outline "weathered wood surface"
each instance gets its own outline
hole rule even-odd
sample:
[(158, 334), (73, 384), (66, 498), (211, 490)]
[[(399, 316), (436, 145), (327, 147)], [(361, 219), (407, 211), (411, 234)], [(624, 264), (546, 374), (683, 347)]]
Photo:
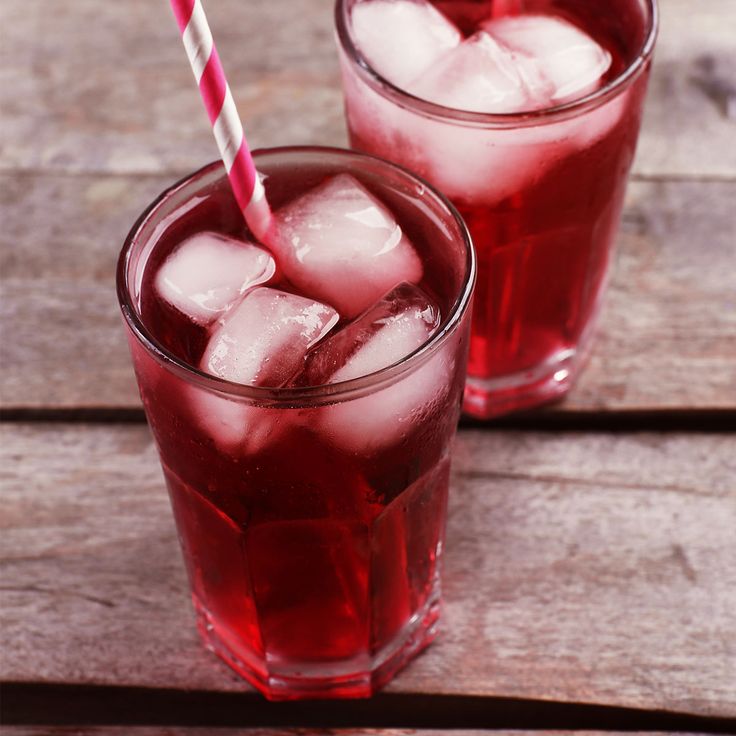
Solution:
[[(2, 732), (4, 736), (77, 736), (330, 736), (563, 736), (570, 732), (545, 730), (524, 731), (518, 730), (469, 730), (387, 729), (300, 729), (280, 728), (276, 729), (244, 728), (202, 728), (195, 727), (97, 726), (86, 727), (71, 726), (5, 726)], [(634, 736), (666, 736), (664, 732), (609, 731), (589, 731), (575, 730), (576, 736), (621, 736), (625, 733)], [(697, 734), (680, 732), (681, 736), (697, 736)]]
[[(5, 0), (0, 6), (0, 25), (3, 29), (3, 83), (0, 87), (0, 105), (4, 118), (0, 170), (50, 170), (68, 172), (187, 172), (216, 157), (216, 151), (167, 3), (133, 0), (122, 3), (75, 0), (65, 3), (64, 13), (50, 13), (46, 0)], [(332, 28), (332, 0), (290, 0), (287, 6), (267, 0), (221, 0), (208, 6), (208, 15), (240, 110), (248, 123), (248, 138), (254, 146), (312, 143), (340, 145), (346, 141)], [(651, 89), (635, 172), (647, 176), (730, 177), (736, 175), (736, 148), (733, 144), (736, 64), (732, 30), (736, 25), (736, 4), (731, 0), (700, 0), (695, 13), (690, 0), (660, 0), (662, 22)]]
[[(546, 731), (541, 732), (501, 731), (436, 730), (378, 729), (365, 730), (361, 729), (340, 730), (330, 729), (311, 729), (307, 732), (301, 729), (217, 728), (215, 734), (222, 736), (303, 736), (307, 733), (317, 736), (481, 736), (493, 734), (493, 736), (526, 736), (533, 733), (542, 736), (554, 736), (558, 732)], [(123, 727), (109, 726), (90, 727), (68, 726), (17, 726), (2, 728), (4, 736), (92, 736), (213, 736), (213, 728), (181, 727), (144, 727), (127, 726)], [(577, 732), (582, 736), (602, 736), (602, 732)], [(611, 736), (620, 736), (614, 732), (605, 732)], [(661, 736), (655, 733), (648, 736)]]
[(633, 175), (653, 177), (685, 177), (689, 176), (732, 177), (736, 174), (736, 147), (732, 142), (736, 133), (736, 46), (732, 30), (736, 25), (736, 4), (731, 0), (705, 0), (694, 5), (688, 0), (658, 0), (661, 21), (645, 113)]
[[(124, 4), (74, 0), (60, 13), (49, 13), (42, 0), (10, 0), (0, 6), (6, 78), (0, 89), (4, 136), (0, 148), (2, 236), (2, 322), (5, 376), (0, 403), (3, 408), (125, 409), (139, 406), (115, 303), (112, 279), (114, 259), (125, 233), (144, 206), (177, 176), (217, 156), (167, 5), (136, 0)], [(619, 267), (592, 363), (568, 401), (550, 412), (565, 415), (590, 412), (729, 409), (736, 403), (736, 309), (732, 286), (735, 183), (633, 183), (624, 222)], [(254, 146), (298, 142), (345, 143), (331, 22), (331, 0), (293, 0), (286, 19), (282, 7), (266, 0), (249, 3), (221, 0), (208, 10), (238, 100), (248, 120), (249, 137)], [(736, 25), (736, 4), (728, 0), (706, 0), (695, 14), (688, 0), (663, 0), (661, 34), (636, 171), (648, 177), (736, 177), (732, 82), (736, 67), (730, 28)]]
[[(4, 736), (83, 736), (213, 736), (212, 728), (182, 727), (127, 727), (104, 726), (99, 727), (57, 726), (16, 726), (3, 728)], [(524, 732), (478, 731), (438, 731), (394, 729), (358, 730), (310, 729), (309, 733), (315, 736), (409, 736), (480, 736), (491, 733), (495, 736), (510, 736), (514, 734), (525, 736)], [(218, 728), (215, 733), (221, 736), (305, 736), (305, 731), (301, 729), (224, 729)], [(553, 732), (533, 732), (542, 736), (552, 736)], [(589, 736), (584, 731), (579, 736)]]
[[(566, 732), (558, 731), (482, 730), (370, 729), (305, 729), (216, 728), (213, 733), (213, 728), (182, 727), (90, 726), (5, 726), (2, 731), (3, 736), (256, 736), (506, 736), (563, 736)], [(654, 732), (580, 731), (575, 730), (576, 736), (621, 736), (625, 733), (634, 736), (667, 736), (663, 733)], [(681, 736), (697, 736), (693, 733), (681, 733)]]
[[(736, 718), (736, 463), (733, 437), (716, 434), (598, 434), (463, 431), (457, 446), (447, 557), (445, 631), (441, 639), (388, 687), (388, 697), (468, 700), (476, 695), (563, 704), (586, 703)], [(123, 237), (143, 207), (171, 181), (217, 156), (167, 3), (70, 0), (59, 13), (42, 0), (6, 0), (1, 5), (0, 259), (3, 380), (0, 407), (9, 410), (129, 410), (139, 406), (114, 296), (113, 267)], [(256, 703), (254, 693), (198, 644), (171, 517), (151, 440), (143, 426), (2, 425), (0, 523), (0, 679), (18, 684), (84, 685), (158, 692), (231, 694)], [(736, 315), (733, 238), (736, 191), (736, 46), (736, 2), (726, 0), (660, 0), (662, 22), (649, 98), (622, 229), (619, 263), (592, 362), (568, 401), (545, 412), (556, 417), (736, 409)], [(286, 7), (270, 0), (218, 0), (207, 5), (210, 20), (253, 146), (311, 143), (342, 146), (346, 141), (332, 28), (332, 0), (291, 0)], [(75, 734), (202, 736), (213, 728), (3, 727), (8, 736)]]
[[(457, 443), (447, 545), (444, 629), (441, 639), (390, 684), (387, 693), (502, 697), (630, 707), (721, 717), (736, 715), (736, 641), (733, 636), (736, 605), (736, 458), (732, 436), (713, 434), (604, 434), (463, 431)], [(0, 506), (2, 572), (1, 679), (13, 682), (85, 684), (227, 692), (249, 689), (197, 641), (175, 534), (152, 441), (144, 427), (23, 424), (3, 425), (3, 491)]]
[[(17, 726), (2, 728), (4, 736), (80, 736), (213, 736), (212, 728), (182, 727), (137, 727), (127, 726), (123, 727), (107, 726), (94, 727), (62, 726)], [(492, 733), (488, 731), (439, 731), (394, 729), (358, 730), (310, 729), (309, 733), (315, 736), (408, 736), (409, 732), (413, 736), (479, 736)], [(215, 733), (221, 736), (305, 736), (305, 731), (301, 729), (242, 729), (218, 728)], [(504, 732), (493, 730), (493, 736), (511, 736), (515, 734), (526, 736), (522, 731)], [(553, 732), (533, 732), (542, 736), (552, 736)], [(579, 736), (593, 736), (593, 732), (581, 732)]]
[[(581, 380), (566, 402), (546, 411), (564, 415), (603, 411), (736, 409), (736, 292), (734, 288), (733, 203), (736, 199), (736, 182), (631, 182), (622, 229), (618, 262), (594, 355)], [(127, 408), (140, 406), (114, 291), (114, 268), (120, 244), (139, 210), (171, 181), (168, 177), (91, 176), (30, 175), (0, 178), (0, 200), (6, 213), (1, 239), (0, 268), (3, 297), (0, 305), (4, 375), (1, 404), (5, 408)]]

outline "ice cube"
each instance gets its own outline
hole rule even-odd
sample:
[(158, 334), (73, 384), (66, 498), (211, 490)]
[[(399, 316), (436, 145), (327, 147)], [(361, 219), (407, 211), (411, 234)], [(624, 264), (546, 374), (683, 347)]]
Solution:
[[(440, 322), (439, 310), (419, 288), (408, 284), (402, 284), (359, 318), (319, 346), (308, 358), (307, 374), (312, 382), (324, 381), (334, 383), (364, 376), (391, 365), (410, 355), (428, 340)], [(321, 412), (320, 427), (323, 434), (331, 443), (351, 452), (369, 454), (397, 442), (411, 430), (413, 424), (434, 405), (448, 388), (455, 353), (443, 346), (417, 369), (385, 388), (372, 392), (367, 396), (324, 407)]]
[(207, 326), (222, 314), (249, 289), (270, 280), (275, 272), (275, 262), (268, 252), (252, 243), (235, 239), (216, 232), (201, 232), (182, 242), (168, 257), (156, 275), (156, 289), (162, 298), (198, 324)]
[[(364, 83), (343, 61), (343, 79), (345, 87), (346, 113), (352, 136), (367, 150), (379, 152), (424, 177), (456, 202), (466, 205), (495, 206), (543, 178), (549, 169), (571, 153), (589, 148), (605, 136), (618, 124), (636, 91), (636, 86), (584, 114), (563, 118), (541, 118), (524, 126), (488, 127), (455, 124), (441, 121), (397, 104)], [(528, 73), (523, 78), (528, 93), (539, 93), (533, 77)]]
[(454, 352), (443, 345), (438, 351), (410, 374), (401, 378), (395, 383), (370, 395), (325, 407), (322, 414), (321, 427), (324, 436), (335, 445), (350, 452), (369, 455), (389, 446), (397, 444), (410, 433), (412, 429), (438, 407), (449, 389), (454, 365)]
[(339, 174), (289, 203), (275, 214), (276, 235), (270, 244), (285, 275), (300, 291), (335, 307), (343, 317), (350, 318), (357, 316), (398, 283), (405, 281), (415, 283), (421, 279), (423, 271), (421, 262), (413, 246), (389, 210), (349, 174)]
[(387, 294), (358, 318), (316, 346), (308, 355), (304, 372), (299, 381), (302, 385), (318, 385), (348, 380), (369, 374), (400, 361), (424, 342), (439, 324), (440, 318), (439, 310), (419, 287), (404, 282)]
[(277, 387), (283, 385), (301, 368), (308, 349), (330, 331), (340, 317), (330, 306), (299, 296), (267, 287), (258, 287), (249, 293), (241, 302), (222, 318), (221, 323), (211, 336), (201, 360), (201, 369), (213, 375), (242, 384)]
[[(221, 451), (244, 454), (253, 454), (258, 452), (281, 436), (290, 423), (282, 412), (277, 409), (254, 405), (199, 388), (189, 387), (188, 391), (189, 399), (188, 403), (194, 419), (200, 427), (215, 443)], [(291, 418), (298, 419), (297, 412), (290, 412)]]
[(479, 32), (445, 55), (420, 78), (414, 81), (408, 88), (414, 95), (447, 107), (469, 111), (493, 113), (507, 113), (528, 109), (532, 103), (525, 78), (530, 77), (536, 83), (538, 79), (536, 68), (524, 57), (516, 58), (487, 33)]
[(559, 104), (582, 97), (596, 90), (600, 85), (602, 77), (610, 67), (612, 59), (610, 54), (583, 31), (562, 18), (546, 15), (522, 15), (505, 17), (491, 20), (482, 25), (484, 29), (521, 59), (525, 57), (537, 67), (538, 73), (550, 84), (547, 92), (540, 88), (535, 96), (537, 108), (553, 104)]
[(422, 0), (367, 0), (356, 4), (352, 9), (351, 20), (354, 36), (361, 52), (379, 73), (397, 86), (402, 87), (425, 72), (438, 58), (461, 42), (461, 36), (457, 28), (431, 4)]
[[(271, 288), (257, 287), (221, 319), (221, 323), (213, 333), (202, 357), (200, 367), (210, 374), (243, 384), (274, 387), (283, 385), (302, 369), (307, 350), (326, 334), (339, 321), (339, 316), (330, 306)], [(191, 409), (201, 428), (225, 451), (257, 452), (280, 435), (285, 426), (283, 412), (234, 400), (223, 395), (192, 387), (190, 394)]]

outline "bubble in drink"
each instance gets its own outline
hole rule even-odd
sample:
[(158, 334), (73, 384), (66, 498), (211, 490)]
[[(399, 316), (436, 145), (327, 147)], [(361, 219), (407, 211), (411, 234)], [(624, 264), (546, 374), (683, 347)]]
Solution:
[(372, 0), (358, 3), (353, 9), (352, 22), (361, 45), (361, 50), (381, 74), (398, 86), (403, 86), (417, 79), (446, 52), (458, 45), (462, 39), (459, 31), (445, 16), (428, 3), (411, 0)]
[(331, 305), (345, 318), (355, 317), (379, 299), (391, 288), (402, 281), (417, 283), (422, 278), (423, 268), (415, 249), (390, 211), (353, 177), (341, 173), (292, 201), (275, 213), (277, 235), (272, 244), (280, 267), (287, 278), (300, 292)]
[(158, 272), (156, 278), (156, 289), (162, 298), (196, 323), (205, 326), (211, 324), (252, 287), (268, 282), (275, 273), (275, 262), (268, 252), (251, 242), (238, 240), (213, 232), (201, 232), (187, 239), (170, 254)]

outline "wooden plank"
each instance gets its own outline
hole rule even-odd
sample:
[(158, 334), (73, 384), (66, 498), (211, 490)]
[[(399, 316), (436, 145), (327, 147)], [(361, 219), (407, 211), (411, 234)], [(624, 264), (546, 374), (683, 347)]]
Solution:
[[(66, 3), (64, 14), (50, 14), (45, 0), (7, 0), (0, 5), (5, 71), (0, 89), (4, 144), (0, 153), (0, 168), (7, 170), (45, 170), (87, 172), (187, 172), (218, 156), (166, 3), (130, 0), (123, 4), (76, 0)], [(346, 143), (337, 62), (332, 32), (332, 0), (291, 0), (288, 11), (269, 0), (221, 0), (207, 10), (237, 103), (248, 124), (248, 138), (254, 146), (312, 143), (339, 145)], [(731, 29), (736, 27), (736, 5), (730, 0), (702, 0), (694, 13), (690, 0), (660, 0), (662, 22), (652, 83), (635, 173), (647, 176), (733, 177), (736, 173), (736, 146), (732, 145), (736, 62)]]
[[(180, 727), (120, 727), (112, 726), (90, 727), (74, 727), (73, 731), (67, 726), (12, 726), (3, 728), (3, 736), (61, 736), (73, 733), (76, 736), (212, 736), (212, 728)], [(413, 736), (481, 736), (486, 734), (496, 736), (525, 736), (529, 734), (539, 734), (539, 736), (551, 736), (560, 732), (548, 731), (494, 731), (442, 730), (413, 730), (409, 733)], [(309, 733), (315, 736), (407, 736), (407, 730), (403, 729), (352, 729), (348, 730), (322, 729), (310, 729)], [(303, 729), (224, 729), (218, 728), (216, 732), (224, 736), (239, 734), (243, 736), (303, 736)], [(597, 736), (604, 733), (614, 736), (619, 736), (621, 732), (581, 732), (575, 732), (581, 736)], [(651, 736), (661, 736), (658, 734), (647, 732)]]
[(658, 0), (661, 20), (648, 96), (637, 154), (633, 170), (635, 175), (653, 177), (681, 177), (694, 176), (733, 177), (736, 172), (736, 147), (732, 143), (736, 129), (736, 49), (732, 30), (736, 25), (736, 4), (730, 0), (707, 0), (698, 3), (696, 14), (689, 0)]
[(175, 180), (170, 177), (27, 176), (0, 178), (0, 209), (3, 213), (0, 262), (3, 298), (0, 307), (0, 327), (7, 350), (3, 351), (4, 382), (2, 405), (39, 406), (139, 406), (139, 399), (130, 364), (122, 322), (115, 292), (115, 268), (118, 254), (126, 234), (148, 202)]
[[(305, 736), (305, 729), (283, 729), (219, 728), (215, 729), (209, 728), (186, 727), (86, 726), (4, 726), (3, 736), (87, 736), (213, 736), (213, 732), (218, 736)], [(308, 733), (312, 736), (561, 736), (567, 732), (558, 731), (486, 730), (366, 729), (309, 729)], [(634, 736), (667, 736), (662, 732), (576, 731), (576, 736), (621, 736), (625, 733)], [(681, 736), (697, 736), (682, 732)]]
[(625, 410), (659, 410), (675, 408), (723, 409), (736, 407), (736, 293), (734, 289), (733, 208), (736, 190), (731, 183), (702, 183), (631, 182), (628, 190), (611, 287), (601, 320), (601, 327), (589, 365), (566, 403), (555, 410), (566, 413)]
[[(736, 551), (732, 543), (736, 520), (736, 490), (733, 437), (716, 434), (596, 434), (462, 431), (457, 444), (446, 559), (444, 634), (387, 688), (389, 695), (488, 696), (628, 707), (718, 717), (736, 717), (736, 644), (733, 637), (733, 612), (736, 608)], [(165, 688), (184, 691), (235, 692), (249, 689), (197, 642), (175, 535), (152, 441), (144, 427), (4, 424), (0, 552), (3, 559), (0, 675), (4, 681)]]
[[(158, 173), (162, 171), (188, 172), (219, 156), (168, 5), (141, 0), (101, 4), (93, 0), (71, 0), (62, 14), (49, 14), (45, 0), (8, 0), (0, 10), (0, 23), (4, 29), (5, 72), (0, 97), (4, 117), (3, 134), (5, 141), (0, 158), (1, 168), (86, 172), (97, 171)], [(299, 143), (345, 144), (346, 140), (335, 49), (332, 34), (332, 4), (330, 0), (291, 0), (287, 8), (270, 0), (218, 0), (207, 12), (238, 108), (247, 121), (248, 140), (253, 147)]]
[[(547, 411), (560, 416), (602, 412), (732, 409), (736, 406), (736, 314), (733, 285), (733, 228), (732, 203), (736, 198), (736, 182), (631, 182), (623, 223), (618, 262), (597, 345), (589, 366), (567, 402)], [(27, 175), (19, 177), (0, 177), (0, 206), (5, 213), (0, 256), (3, 297), (0, 309), (4, 351), (3, 408), (128, 409), (139, 406), (114, 290), (114, 267), (120, 245), (140, 210), (171, 181), (169, 177)]]
[[(3, 728), (4, 736), (75, 736), (213, 736), (213, 728), (177, 727), (93, 726), (89, 727), (49, 726), (12, 726)], [(503, 736), (534, 734), (541, 736), (552, 736), (555, 732), (488, 731), (448, 730), (411, 730), (412, 736), (482, 736), (486, 735)], [(346, 730), (324, 729), (310, 729), (308, 733), (317, 736), (407, 736), (406, 729), (354, 729)], [(304, 736), (305, 730), (299, 729), (216, 728), (215, 733), (220, 736)], [(596, 736), (596, 732), (578, 732), (582, 736)], [(614, 733), (606, 732), (612, 736), (619, 736)]]
[[(76, 736), (213, 736), (213, 728), (179, 727), (118, 727), (114, 726), (88, 727), (48, 726), (12, 726), (3, 728), (3, 736), (68, 736), (72, 734)], [(303, 729), (267, 729), (217, 728), (215, 733), (221, 736), (293, 736), (304, 736)], [(396, 736), (406, 736), (406, 730), (384, 729), (356, 730), (310, 729), (309, 733), (315, 736)], [(413, 736), (479, 736), (492, 733), (496, 736), (510, 736), (515, 733), (524, 736), (523, 732), (475, 731), (440, 731), (412, 730)], [(526, 732), (546, 736), (547, 732)], [(584, 732), (580, 736), (587, 736)]]
[[(8, 726), (4, 726), (2, 736), (82, 736), (213, 736), (212, 728), (193, 728), (169, 726)], [(308, 733), (314, 736), (409, 736), (454, 736), (513, 736), (517, 734), (521, 736), (553, 736), (553, 731), (465, 731), (447, 730), (437, 731), (394, 729), (319, 729), (309, 729)], [(293, 728), (217, 728), (216, 732), (218, 736), (305, 736), (306, 730)], [(580, 736), (598, 736), (594, 731), (579, 731)], [(608, 731), (609, 736), (622, 736)], [(647, 736), (657, 736), (655, 733)]]

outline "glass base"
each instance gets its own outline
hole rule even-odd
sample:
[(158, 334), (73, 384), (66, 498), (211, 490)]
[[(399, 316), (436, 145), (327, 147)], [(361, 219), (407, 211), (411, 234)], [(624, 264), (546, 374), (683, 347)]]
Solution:
[(265, 661), (248, 653), (238, 652), (227, 640), (205, 608), (194, 598), (198, 629), (205, 646), (270, 700), (275, 701), (328, 698), (368, 698), (382, 687), (415, 656), (433, 641), (437, 634), (439, 614), (439, 587), (435, 586), (435, 593), (396, 636), (392, 642), (374, 654), (365, 653), (354, 658), (337, 662), (294, 662), (272, 661), (267, 655)]
[(557, 353), (543, 364), (530, 369), (513, 374), (487, 379), (478, 378), (468, 375), (466, 383), (463, 410), (469, 416), (480, 419), (489, 419), (507, 414), (516, 410), (527, 409), (560, 399), (569, 391), (581, 369), (584, 360), (580, 350), (568, 349)]

